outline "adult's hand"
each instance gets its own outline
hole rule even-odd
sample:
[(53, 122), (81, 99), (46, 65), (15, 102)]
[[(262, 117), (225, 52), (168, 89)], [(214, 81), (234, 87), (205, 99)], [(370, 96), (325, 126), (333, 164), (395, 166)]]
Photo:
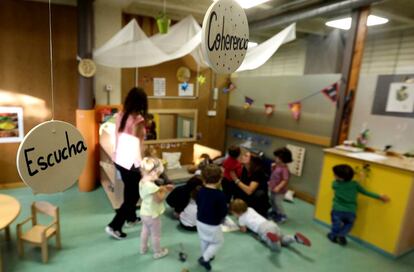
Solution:
[(236, 181), (238, 178), (235, 172), (236, 171), (230, 171), (230, 175), (232, 179), (232, 181)]

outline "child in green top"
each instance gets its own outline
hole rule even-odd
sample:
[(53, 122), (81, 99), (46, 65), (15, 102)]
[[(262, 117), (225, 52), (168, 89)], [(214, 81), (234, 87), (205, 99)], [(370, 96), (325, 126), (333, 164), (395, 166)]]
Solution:
[(349, 165), (343, 164), (334, 166), (333, 170), (335, 177), (332, 187), (334, 191), (333, 207), (331, 213), (331, 222), (332, 220), (331, 232), (327, 234), (328, 239), (335, 243), (343, 245), (347, 244), (346, 236), (352, 229), (356, 217), (357, 199), (358, 192), (368, 196), (388, 203), (389, 199), (387, 195), (380, 195), (368, 191), (361, 186), (356, 181), (352, 180), (354, 176), (354, 171)]

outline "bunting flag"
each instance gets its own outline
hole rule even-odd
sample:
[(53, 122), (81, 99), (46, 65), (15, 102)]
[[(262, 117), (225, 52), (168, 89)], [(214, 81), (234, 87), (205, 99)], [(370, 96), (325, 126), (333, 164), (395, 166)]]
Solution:
[(273, 104), (264, 104), (265, 110), (265, 114), (269, 116), (272, 115), (275, 109), (275, 105)]
[(184, 82), (180, 84), (181, 88), (181, 90), (186, 91), (189, 85), (188, 82)]
[(249, 109), (254, 102), (254, 100), (252, 98), (245, 96), (245, 103), (243, 107), (245, 108), (243, 109), (247, 109), (245, 110)]
[(338, 83), (335, 83), (330, 86), (326, 88), (321, 91), (328, 99), (334, 103), (338, 102), (337, 101), (338, 95), (338, 87), (339, 87)]
[(227, 93), (232, 91), (232, 90), (236, 89), (236, 86), (230, 81), (227, 85), (227, 87), (225, 88), (223, 88), (223, 93)]
[(299, 101), (295, 102), (293, 102), (288, 104), (289, 108), (291, 111), (292, 115), (295, 120), (299, 120), (300, 119), (301, 109), (301, 102)]

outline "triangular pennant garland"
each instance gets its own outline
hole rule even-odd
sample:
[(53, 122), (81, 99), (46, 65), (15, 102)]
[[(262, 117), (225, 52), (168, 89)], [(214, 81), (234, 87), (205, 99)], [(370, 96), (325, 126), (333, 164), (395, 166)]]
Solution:
[(272, 115), (275, 109), (275, 105), (273, 104), (266, 104), (264, 105), (265, 109), (265, 114), (269, 116)]
[(243, 107), (245, 108), (243, 109), (247, 109), (245, 110), (249, 109), (254, 102), (254, 100), (252, 98), (245, 96), (245, 102)]
[(292, 115), (295, 120), (299, 120), (300, 119), (301, 111), (301, 102), (299, 101), (295, 102), (293, 102), (288, 104), (289, 108), (291, 111)]
[(334, 84), (326, 88), (321, 91), (328, 99), (334, 103), (336, 103), (338, 95), (338, 87), (339, 87), (338, 83), (334, 83)]

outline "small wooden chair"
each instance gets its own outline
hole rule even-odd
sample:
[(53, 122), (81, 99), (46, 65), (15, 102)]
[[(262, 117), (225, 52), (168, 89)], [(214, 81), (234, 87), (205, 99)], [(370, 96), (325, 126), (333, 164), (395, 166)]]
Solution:
[[(32, 202), (31, 211), (32, 215), (17, 225), (17, 229), (18, 251), (20, 256), (23, 257), (24, 255), (24, 242), (28, 242), (41, 247), (42, 257), (42, 261), (47, 264), (48, 260), (48, 241), (54, 234), (56, 238), (56, 246), (59, 250), (61, 248), (60, 229), (59, 208), (47, 202), (43, 201)], [(53, 218), (53, 222), (46, 226), (37, 223), (37, 213), (41, 213), (49, 216)], [(26, 223), (32, 220), (32, 228), (27, 231), (23, 233), (22, 227)]]

